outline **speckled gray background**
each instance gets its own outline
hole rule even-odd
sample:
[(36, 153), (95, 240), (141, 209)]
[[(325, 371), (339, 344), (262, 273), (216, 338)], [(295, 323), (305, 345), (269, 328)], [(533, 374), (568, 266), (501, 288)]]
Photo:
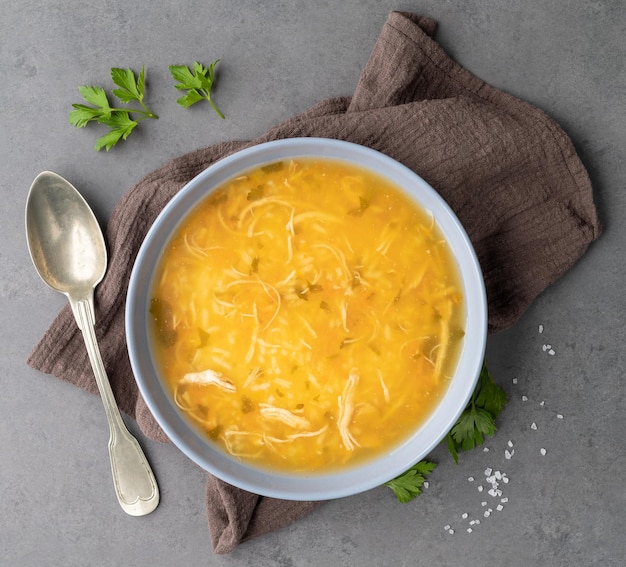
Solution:
[[(626, 485), (624, 371), (624, 278), (626, 150), (626, 4), (621, 0), (428, 0), (418, 1), (356, 0), (328, 1), (181, 0), (157, 1), (0, 0), (0, 188), (2, 195), (0, 230), (0, 565), (7, 566), (273, 566), (622, 566), (626, 552)], [(441, 447), (431, 456), (440, 462), (424, 495), (410, 504), (399, 505), (386, 487), (326, 504), (303, 520), (275, 534), (244, 544), (228, 557), (211, 554), (204, 507), (205, 474), (171, 446), (142, 441), (158, 476), (163, 500), (155, 513), (142, 519), (123, 515), (113, 496), (106, 445), (109, 433), (99, 399), (26, 367), (25, 358), (65, 300), (42, 285), (27, 255), (23, 223), (25, 198), (32, 179), (43, 169), (55, 170), (80, 188), (104, 224), (120, 195), (144, 175), (181, 153), (220, 141), (255, 138), (267, 128), (326, 97), (351, 94), (389, 10), (421, 12), (440, 21), (437, 39), (456, 60), (485, 80), (539, 106), (557, 120), (572, 137), (591, 175), (605, 233), (573, 270), (541, 296), (514, 329), (489, 339), (488, 362), (495, 377), (511, 397), (487, 452), (479, 450), (463, 455), (457, 467)], [(111, 66), (139, 68), (144, 63), (148, 76), (148, 101), (162, 118), (144, 125), (110, 154), (93, 152), (96, 129), (78, 131), (67, 124), (67, 116), (80, 84), (107, 85)], [(215, 99), (227, 118), (222, 122), (206, 108), (179, 109), (167, 65), (222, 58)], [(508, 500), (500, 512), (487, 494), (484, 471), (489, 467), (506, 474), (511, 481), (501, 487)], [(509, 461), (503, 455), (511, 440), (515, 453)], [(469, 521), (480, 520), (468, 534)], [(543, 350), (550, 343), (554, 357)]]

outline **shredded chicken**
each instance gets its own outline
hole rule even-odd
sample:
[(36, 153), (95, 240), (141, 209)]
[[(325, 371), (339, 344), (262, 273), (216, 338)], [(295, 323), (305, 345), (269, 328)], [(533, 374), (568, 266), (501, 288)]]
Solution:
[(292, 440), (305, 437), (314, 437), (322, 434), (328, 429), (328, 425), (326, 425), (319, 429), (319, 430), (307, 432), (303, 432), (289, 435), (287, 437), (288, 440)]
[(296, 415), (285, 409), (272, 406), (265, 406), (260, 408), (260, 414), (267, 419), (280, 421), (291, 427), (298, 429), (310, 429), (310, 422), (304, 418)]
[(379, 378), (379, 379), (383, 392), (384, 398), (386, 403), (390, 403), (390, 398), (389, 391), (383, 377), (383, 375), (380, 369), (377, 371)]
[(209, 369), (203, 371), (185, 374), (180, 381), (180, 384), (214, 385), (227, 392), (236, 392), (236, 387), (232, 382), (224, 378), (222, 373)]
[(353, 418), (355, 408), (354, 403), (354, 391), (360, 379), (356, 369), (352, 369), (344, 387), (342, 395), (338, 397), (339, 410), (338, 427), (341, 438), (345, 448), (350, 451), (354, 450), (356, 446), (360, 446), (350, 431), (349, 426)]

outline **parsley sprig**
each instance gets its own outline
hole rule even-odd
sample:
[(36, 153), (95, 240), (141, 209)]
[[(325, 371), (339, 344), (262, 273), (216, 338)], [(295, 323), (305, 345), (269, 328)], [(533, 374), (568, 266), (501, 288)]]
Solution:
[[(73, 109), (69, 116), (69, 123), (78, 128), (83, 128), (90, 122), (94, 121), (109, 127), (110, 131), (96, 141), (95, 150), (98, 151), (104, 148), (108, 151), (120, 140), (126, 140), (141, 120), (148, 118), (157, 119), (157, 115), (150, 111), (144, 102), (145, 88), (145, 71), (143, 65), (138, 77), (131, 69), (111, 68), (111, 80), (119, 87), (111, 92), (123, 103), (127, 104), (134, 101), (138, 102), (141, 108), (119, 108), (111, 106), (106, 92), (101, 86), (80, 86), (79, 91), (83, 98), (90, 105), (82, 104), (72, 104)], [(130, 112), (136, 117), (131, 117)]]
[(492, 436), (496, 430), (495, 420), (501, 412), (507, 401), (506, 393), (495, 383), (484, 362), (477, 385), (467, 406), (447, 436), (447, 446), (454, 460), (458, 463), (458, 452), (470, 450), (483, 443), (485, 436)]
[(188, 91), (183, 96), (177, 99), (178, 104), (186, 108), (202, 100), (207, 100), (220, 118), (224, 119), (224, 116), (217, 107), (211, 98), (211, 93), (215, 80), (215, 68), (220, 60), (218, 59), (210, 64), (208, 68), (196, 61), (193, 65), (192, 69), (184, 65), (173, 65), (168, 67), (172, 76), (178, 83), (174, 85), (176, 89)]
[[(454, 426), (446, 437), (448, 449), (456, 463), (458, 463), (458, 452), (470, 450), (483, 443), (485, 436), (492, 436), (496, 430), (495, 420), (503, 409), (507, 401), (506, 393), (495, 383), (484, 362), (476, 387), (468, 404)], [(392, 489), (399, 501), (405, 503), (410, 501), (420, 494), (427, 475), (433, 471), (436, 464), (429, 461), (420, 461), (410, 469), (384, 485)]]

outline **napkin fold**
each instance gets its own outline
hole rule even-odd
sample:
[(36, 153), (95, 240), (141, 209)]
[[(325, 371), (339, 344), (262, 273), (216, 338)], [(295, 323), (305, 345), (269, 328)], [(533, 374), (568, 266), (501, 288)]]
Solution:
[[(139, 394), (126, 351), (124, 320), (125, 297), (132, 265), (145, 234), (163, 207), (187, 182), (217, 160), (253, 144), (290, 137), (313, 136), (341, 139), (368, 146), (391, 156), (419, 174), (439, 192), (457, 214), (466, 229), (478, 255), (487, 288), (490, 333), (511, 327), (541, 292), (566, 272), (601, 233), (588, 176), (566, 133), (542, 111), (483, 82), (449, 58), (432, 38), (438, 25), (432, 19), (394, 11), (390, 13), (352, 97), (328, 99), (274, 127), (255, 140), (215, 144), (172, 160), (131, 187), (116, 207), (105, 230), (111, 259), (106, 276), (96, 291), (96, 333), (115, 396), (123, 412), (136, 419), (145, 436), (154, 440), (168, 441)], [(315, 509), (318, 503), (277, 500), (248, 493), (209, 475), (206, 494), (207, 510), (212, 546), (216, 553), (228, 553), (241, 542), (282, 527)], [(62, 310), (27, 360), (29, 365), (97, 394), (97, 389), (82, 339), (68, 306)]]

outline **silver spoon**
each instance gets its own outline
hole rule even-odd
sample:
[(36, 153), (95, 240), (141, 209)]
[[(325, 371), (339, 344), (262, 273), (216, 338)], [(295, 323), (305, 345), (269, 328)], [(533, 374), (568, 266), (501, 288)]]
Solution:
[(143, 516), (153, 511), (159, 503), (159, 490), (151, 468), (138, 442), (128, 431), (118, 409), (103, 363), (94, 332), (94, 289), (104, 276), (107, 263), (107, 255), (103, 235), (94, 214), (85, 200), (69, 182), (53, 172), (45, 171), (38, 175), (32, 183), (27, 199), (26, 210), (26, 231), (29, 251), (34, 264), (43, 281), (53, 289), (66, 295), (84, 339), (99, 391), (103, 401), (110, 429), (109, 451), (115, 489), (119, 503), (125, 512), (133, 516)]

